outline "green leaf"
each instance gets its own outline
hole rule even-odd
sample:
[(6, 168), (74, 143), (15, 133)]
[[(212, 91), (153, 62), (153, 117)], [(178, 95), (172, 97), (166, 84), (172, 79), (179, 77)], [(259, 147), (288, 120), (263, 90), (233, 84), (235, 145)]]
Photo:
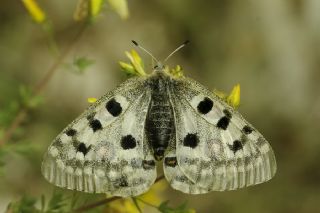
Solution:
[(0, 177), (4, 176), (4, 173), (3, 168), (5, 165), (4, 159), (5, 155), (5, 153), (4, 149), (0, 149)]
[[(93, 203), (105, 198), (105, 195), (97, 195), (87, 194), (76, 192), (74, 192), (74, 193), (70, 195), (68, 203), (69, 209), (67, 212), (73, 212), (75, 208), (76, 209), (80, 207), (82, 207), (91, 203)], [(105, 207), (105, 205), (101, 205), (101, 206), (96, 207), (86, 211), (86, 212), (91, 213), (97, 213), (104, 212), (103, 210)]]
[(67, 204), (66, 201), (67, 200), (61, 192), (54, 191), (52, 196), (50, 200), (49, 201), (46, 213), (56, 213), (65, 212), (64, 209), (64, 208), (66, 205)]
[(70, 209), (74, 209), (75, 208), (77, 203), (79, 199), (79, 192), (78, 194), (75, 190), (72, 194), (71, 199), (70, 205)]
[(76, 73), (77, 72), (81, 74), (89, 67), (95, 63), (95, 61), (87, 58), (85, 57), (79, 57), (75, 59), (74, 58), (73, 65), (76, 69)]
[(40, 211), (38, 210), (37, 210), (35, 206), (36, 201), (37, 200), (31, 197), (23, 196), (19, 201), (10, 203), (8, 207), (7, 208), (7, 212), (18, 213), (27, 213), (31, 212), (33, 213), (37, 213)]
[(31, 88), (24, 85), (21, 85), (19, 89), (21, 100), (22, 104), (27, 107), (30, 108), (35, 108), (41, 104), (42, 102), (43, 104), (43, 97), (38, 95), (33, 95), (33, 92)]
[[(12, 120), (17, 113), (19, 108), (19, 104), (18, 101), (14, 100), (16, 101), (9, 101), (6, 105), (1, 107), (0, 116), (0, 124), (1, 128), (2, 128), (8, 125), (12, 122)], [(2, 134), (0, 131), (0, 136)], [(4, 131), (2, 130), (4, 129), (0, 130), (1, 131)]]

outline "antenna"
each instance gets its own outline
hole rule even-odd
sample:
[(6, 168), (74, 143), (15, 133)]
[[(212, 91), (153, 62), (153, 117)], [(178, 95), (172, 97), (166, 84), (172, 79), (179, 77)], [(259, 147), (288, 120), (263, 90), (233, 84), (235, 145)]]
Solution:
[(191, 41), (187, 40), (177, 48), (166, 57), (164, 61), (165, 62), (173, 55), (182, 48), (190, 42)]
[(138, 44), (135, 40), (132, 40), (132, 43), (136, 46), (138, 47), (149, 55), (158, 63), (160, 62), (147, 50), (143, 47)]

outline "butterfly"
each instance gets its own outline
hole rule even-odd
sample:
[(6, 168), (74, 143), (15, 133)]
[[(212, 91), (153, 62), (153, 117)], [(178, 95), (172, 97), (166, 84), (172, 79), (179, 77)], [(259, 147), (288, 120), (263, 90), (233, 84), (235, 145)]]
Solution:
[[(156, 167), (157, 163), (162, 161), (164, 174), (171, 187), (182, 192), (192, 194), (200, 194), (216, 191), (234, 190), (268, 181), (276, 174), (276, 162), (273, 150), (264, 137), (236, 111), (223, 100), (208, 89), (190, 78), (173, 75), (159, 62), (151, 74), (130, 78), (115, 89), (109, 92), (92, 105), (57, 136), (49, 147), (42, 164), (42, 173), (47, 180), (57, 186), (69, 189), (93, 193), (105, 193), (110, 195), (126, 197), (139, 195), (147, 191), (155, 181), (157, 176)], [(143, 48), (134, 42), (139, 47)]]

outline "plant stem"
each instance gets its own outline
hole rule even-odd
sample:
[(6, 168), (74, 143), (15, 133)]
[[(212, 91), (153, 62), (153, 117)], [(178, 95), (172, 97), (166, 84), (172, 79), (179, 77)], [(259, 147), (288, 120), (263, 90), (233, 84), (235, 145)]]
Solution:
[(135, 197), (132, 197), (132, 200), (137, 209), (139, 213), (142, 213), (142, 211), (137, 201), (139, 199)]
[[(88, 205), (83, 206), (78, 208), (73, 211), (75, 213), (84, 212), (88, 210), (99, 206), (104, 205), (113, 201), (118, 200), (123, 198), (121, 197), (112, 197), (110, 198), (102, 199), (102, 200), (92, 203)], [(155, 183), (156, 183), (162, 180), (163, 178), (164, 180), (164, 175), (162, 175), (158, 177), (155, 181)]]
[(63, 61), (73, 48), (74, 46), (81, 37), (84, 31), (88, 25), (87, 24), (83, 24), (74, 38), (71, 42), (69, 46), (67, 46), (67, 47), (57, 59), (53, 65), (50, 68), (45, 75), (38, 83), (34, 88), (34, 95), (36, 95), (40, 93), (47, 85), (48, 83), (51, 79), (53, 75), (57, 70), (57, 68), (61, 65)]
[(121, 197), (113, 197), (109, 198), (103, 199), (102, 200), (92, 203), (88, 205), (83, 206), (74, 210), (73, 212), (77, 213), (82, 212), (84, 212), (90, 209), (96, 208), (97, 207), (111, 202), (117, 200), (121, 199)]
[[(47, 85), (48, 83), (52, 78), (52, 77), (58, 69), (58, 67), (62, 64), (64, 60), (71, 51), (74, 46), (81, 37), (83, 33), (87, 26), (87, 24), (83, 24), (80, 28), (78, 32), (70, 43), (62, 53), (58, 57), (51, 67), (48, 70), (44, 76), (36, 85), (33, 89), (33, 94), (32, 98), (36, 96), (40, 94)], [(10, 140), (13, 135), (15, 131), (22, 123), (25, 119), (30, 109), (26, 106), (21, 106), (21, 107), (17, 114), (7, 129), (4, 133), (3, 137), (0, 140), (0, 146), (4, 145), (6, 142)]]

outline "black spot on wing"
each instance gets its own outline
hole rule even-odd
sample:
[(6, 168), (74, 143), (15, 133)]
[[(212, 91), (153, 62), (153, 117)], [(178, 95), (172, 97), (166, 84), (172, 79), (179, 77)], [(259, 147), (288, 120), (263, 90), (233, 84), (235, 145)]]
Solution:
[(75, 129), (69, 128), (71, 129), (68, 129), (65, 133), (66, 135), (71, 137), (75, 135), (77, 132)]
[(121, 147), (126, 150), (128, 149), (132, 149), (136, 147), (136, 139), (131, 135), (125, 135), (127, 136), (123, 136), (121, 140)]
[(235, 153), (239, 150), (243, 148), (243, 145), (241, 141), (239, 140), (235, 140), (232, 145), (228, 145), (230, 149), (231, 150)]
[(116, 180), (116, 185), (120, 186), (121, 187), (128, 187), (128, 182), (126, 177), (124, 176), (122, 176), (122, 177)]
[(142, 165), (143, 165), (143, 169), (148, 170), (153, 169), (155, 166), (155, 161), (153, 160), (143, 160)]
[(225, 115), (219, 119), (219, 121), (217, 123), (217, 127), (221, 129), (226, 130), (229, 124), (232, 117), (232, 114), (227, 109), (223, 110), (223, 111)]
[(175, 167), (177, 164), (177, 158), (175, 157), (166, 157), (165, 160), (165, 162), (164, 162), (166, 166), (173, 167)]
[(113, 116), (116, 117), (120, 115), (122, 111), (122, 108), (120, 103), (118, 102), (113, 98), (106, 103), (106, 108), (109, 113)]
[(87, 146), (83, 143), (80, 143), (79, 145), (78, 143), (77, 152), (81, 152), (85, 155), (90, 151), (91, 147), (91, 144), (89, 147), (85, 147)]
[(223, 118), (220, 118), (217, 124), (217, 127), (221, 129), (226, 130), (230, 122), (230, 119), (225, 116), (221, 117)]
[(200, 102), (199, 103), (197, 107), (198, 112), (200, 112), (202, 114), (206, 114), (211, 111), (211, 110), (213, 106), (213, 101), (207, 97), (206, 97)]
[(102, 129), (102, 125), (100, 121), (98, 119), (94, 119), (90, 121), (89, 124), (93, 131), (96, 132), (97, 130), (101, 130)]
[(226, 109), (224, 109), (223, 112), (227, 118), (231, 119), (232, 115), (230, 111)]
[(94, 112), (88, 115), (86, 116), (88, 117), (86, 117), (88, 121), (92, 121), (93, 120), (96, 113)]
[(183, 141), (183, 145), (189, 147), (194, 148), (198, 145), (199, 141), (199, 139), (197, 135), (195, 134), (190, 133), (186, 135)]
[(251, 134), (253, 130), (253, 128), (249, 127), (251, 126), (245, 125), (242, 130), (246, 135)]
[(74, 138), (72, 141), (72, 143), (73, 147), (77, 150), (80, 143), (79, 141)]

